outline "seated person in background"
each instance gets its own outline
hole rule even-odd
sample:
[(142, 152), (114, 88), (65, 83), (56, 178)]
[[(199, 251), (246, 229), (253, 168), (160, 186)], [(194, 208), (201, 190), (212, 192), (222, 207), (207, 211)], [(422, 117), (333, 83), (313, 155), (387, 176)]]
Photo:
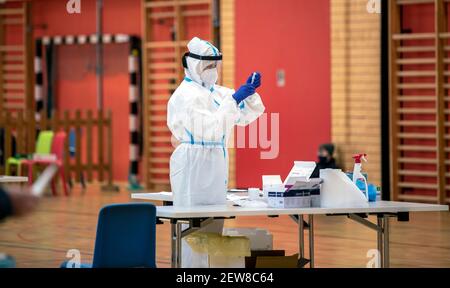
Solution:
[(318, 161), (315, 169), (312, 174), (310, 178), (319, 178), (320, 173), (320, 169), (325, 169), (329, 168), (334, 169), (339, 169), (339, 168), (336, 163), (334, 156), (334, 151), (335, 149), (334, 144), (330, 143), (325, 143), (327, 144), (322, 144), (319, 146), (318, 155)]

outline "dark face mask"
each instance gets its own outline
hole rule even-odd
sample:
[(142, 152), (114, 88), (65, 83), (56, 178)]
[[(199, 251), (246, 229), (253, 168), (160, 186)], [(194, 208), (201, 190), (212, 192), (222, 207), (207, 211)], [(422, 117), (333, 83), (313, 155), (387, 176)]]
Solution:
[(318, 156), (319, 163), (322, 164), (328, 163), (328, 161), (327, 157), (323, 156)]

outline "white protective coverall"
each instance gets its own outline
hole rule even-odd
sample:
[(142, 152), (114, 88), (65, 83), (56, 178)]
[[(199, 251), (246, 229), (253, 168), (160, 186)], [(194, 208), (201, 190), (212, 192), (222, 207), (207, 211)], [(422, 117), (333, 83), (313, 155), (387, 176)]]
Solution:
[[(228, 176), (228, 158), (226, 145), (235, 125), (244, 126), (255, 120), (264, 112), (265, 108), (259, 95), (255, 93), (244, 100), (238, 105), (232, 96), (235, 91), (215, 84), (217, 80), (217, 68), (204, 69), (214, 62), (186, 57), (187, 63), (185, 70), (185, 78), (170, 98), (168, 105), (167, 125), (175, 138), (181, 143), (175, 150), (170, 159), (170, 176), (171, 186), (174, 197), (174, 207), (186, 207), (202, 205), (219, 205), (226, 204), (226, 196)], [(203, 56), (214, 56), (219, 55), (218, 49), (208, 42), (195, 37), (188, 44), (189, 52)], [(189, 246), (183, 240), (182, 251), (182, 267), (207, 267), (207, 259), (193, 259), (194, 255)], [(223, 220), (216, 220), (201, 231), (222, 233), (223, 225)]]

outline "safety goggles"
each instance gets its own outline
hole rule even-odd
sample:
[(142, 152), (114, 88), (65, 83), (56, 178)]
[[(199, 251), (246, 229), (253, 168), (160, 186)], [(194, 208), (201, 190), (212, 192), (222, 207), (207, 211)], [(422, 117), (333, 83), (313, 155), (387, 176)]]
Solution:
[[(211, 65), (217, 65), (216, 62), (218, 61), (222, 61), (222, 56), (221, 54), (216, 56), (204, 56), (196, 54), (190, 52), (186, 52), (183, 56), (182, 60), (184, 69), (185, 68), (189, 68), (187, 66), (187, 62), (186, 58), (189, 57), (199, 60), (204, 61), (212, 61), (212, 63), (207, 65), (208, 68)], [(210, 68), (214, 68), (216, 67), (212, 67)]]

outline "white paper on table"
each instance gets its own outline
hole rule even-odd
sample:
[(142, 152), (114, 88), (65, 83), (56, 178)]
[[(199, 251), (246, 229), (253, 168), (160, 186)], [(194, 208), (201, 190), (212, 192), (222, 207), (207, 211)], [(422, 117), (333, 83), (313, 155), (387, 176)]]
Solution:
[(242, 196), (243, 195), (227, 194), (227, 200), (231, 202), (235, 205), (242, 207), (247, 207), (264, 208), (268, 207), (267, 203), (261, 200), (250, 200), (248, 195)]
[(232, 201), (234, 205), (247, 208), (266, 208), (268, 207), (268, 203), (264, 201), (260, 200), (241, 199), (240, 200), (236, 200)]
[(226, 198), (228, 199), (226, 200), (232, 201), (236, 201), (248, 199), (249, 197), (248, 195), (242, 196), (243, 195), (229, 194), (231, 193), (227, 194)]

